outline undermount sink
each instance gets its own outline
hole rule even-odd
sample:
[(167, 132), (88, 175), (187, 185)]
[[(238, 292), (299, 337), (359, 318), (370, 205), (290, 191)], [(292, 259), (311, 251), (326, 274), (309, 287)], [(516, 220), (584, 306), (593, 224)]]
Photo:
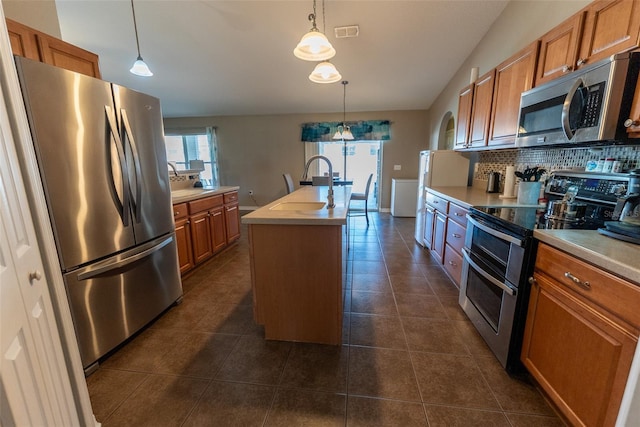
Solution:
[(270, 210), (286, 210), (295, 211), (316, 210), (320, 210), (325, 206), (326, 202), (282, 202), (270, 208)]

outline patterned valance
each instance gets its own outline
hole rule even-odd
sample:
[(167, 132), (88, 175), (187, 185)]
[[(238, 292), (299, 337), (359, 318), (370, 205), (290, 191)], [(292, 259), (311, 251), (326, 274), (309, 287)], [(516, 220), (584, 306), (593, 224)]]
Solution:
[[(348, 127), (349, 126), (355, 141), (362, 140), (376, 141), (385, 140), (390, 140), (390, 122), (387, 120), (367, 120), (369, 121), (345, 122)], [(319, 142), (336, 141), (331, 139), (343, 122), (320, 122), (318, 123), (303, 123), (302, 127), (301, 142)]]

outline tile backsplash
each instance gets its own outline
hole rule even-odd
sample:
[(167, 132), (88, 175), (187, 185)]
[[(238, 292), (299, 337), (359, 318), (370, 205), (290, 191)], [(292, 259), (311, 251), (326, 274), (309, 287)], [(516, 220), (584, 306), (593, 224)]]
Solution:
[(623, 172), (640, 167), (640, 146), (609, 146), (603, 147), (531, 149), (511, 149), (480, 152), (474, 173), (474, 180), (486, 180), (489, 173), (494, 171), (502, 173), (503, 179), (507, 166), (514, 165), (516, 169), (521, 171), (528, 167), (542, 167), (549, 171), (561, 169), (584, 169), (588, 160), (598, 160), (602, 158), (612, 158), (625, 161)]

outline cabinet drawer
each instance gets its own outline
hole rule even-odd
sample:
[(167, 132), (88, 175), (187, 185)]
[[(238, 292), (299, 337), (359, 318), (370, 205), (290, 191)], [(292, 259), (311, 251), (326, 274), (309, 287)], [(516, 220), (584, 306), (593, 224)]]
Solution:
[(461, 255), (454, 250), (449, 244), (446, 244), (445, 247), (443, 264), (445, 269), (458, 287), (460, 286), (461, 277), (462, 269), (462, 259)]
[(189, 213), (192, 214), (208, 210), (214, 207), (219, 206), (223, 204), (223, 195), (216, 195), (214, 196), (208, 197), (188, 202), (189, 209)]
[[(569, 290), (582, 296), (592, 306), (599, 307), (636, 327), (640, 327), (640, 311), (636, 308), (640, 307), (640, 287), (624, 280), (552, 247), (541, 243), (538, 249), (536, 261), (536, 270), (547, 275)], [(574, 281), (569, 277), (575, 277)], [(584, 284), (588, 283), (588, 287)]]
[(449, 217), (455, 221), (459, 224), (466, 228), (467, 221), (466, 216), (468, 210), (464, 208), (453, 203), (450, 203), (448, 210)]
[(462, 249), (464, 245), (466, 229), (462, 226), (454, 221), (453, 222), (452, 217), (448, 218), (447, 229), (446, 243), (452, 247), (458, 254), (462, 254)]
[(227, 204), (235, 202), (238, 200), (238, 192), (236, 191), (232, 191), (234, 192), (225, 193), (224, 196), (224, 204)]
[(449, 202), (445, 199), (431, 193), (427, 193), (426, 198), (426, 202), (430, 205), (438, 210), (438, 211), (446, 213), (447, 212), (448, 204)]
[(181, 204), (177, 204), (173, 205), (173, 212), (174, 220), (176, 220), (184, 218), (188, 216), (188, 212), (187, 203), (179, 203)]

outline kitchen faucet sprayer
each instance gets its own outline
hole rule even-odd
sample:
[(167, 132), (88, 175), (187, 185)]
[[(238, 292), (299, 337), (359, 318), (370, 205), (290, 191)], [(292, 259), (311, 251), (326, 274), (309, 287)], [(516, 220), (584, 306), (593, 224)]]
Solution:
[(305, 166), (303, 176), (303, 180), (308, 179), (308, 169), (312, 161), (316, 159), (321, 159), (327, 162), (329, 170), (328, 175), (329, 173), (329, 188), (327, 198), (327, 209), (331, 209), (335, 207), (334, 199), (333, 182), (333, 174), (332, 165), (330, 161), (327, 157), (320, 155), (314, 155), (309, 158)]
[(177, 169), (174, 163), (170, 162), (168, 162), (169, 167), (173, 170), (175, 176), (179, 176)]

